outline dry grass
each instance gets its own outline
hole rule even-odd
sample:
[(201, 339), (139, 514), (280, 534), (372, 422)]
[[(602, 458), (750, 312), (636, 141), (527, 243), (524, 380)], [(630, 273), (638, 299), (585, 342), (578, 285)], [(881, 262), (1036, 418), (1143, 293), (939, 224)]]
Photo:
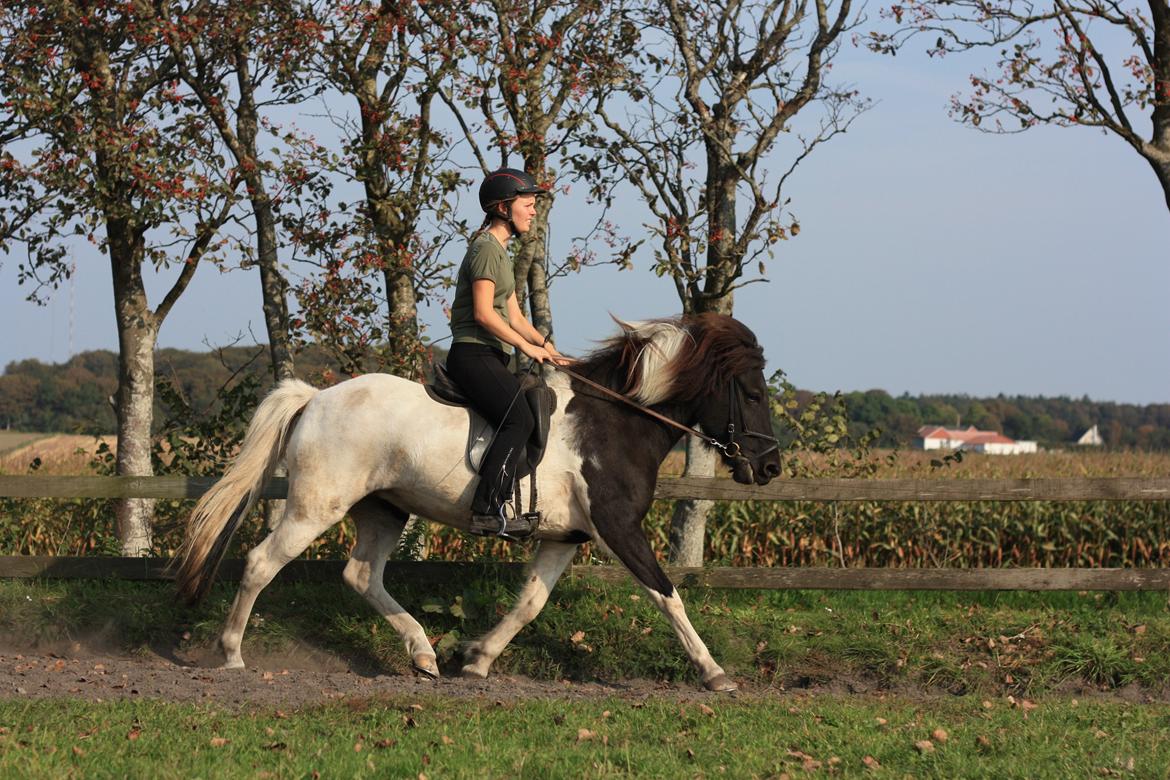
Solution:
[(27, 439), (6, 449), (4, 439), (0, 439), (0, 474), (22, 474), (27, 472), (31, 463), (38, 458), (41, 462), (40, 473), (55, 475), (83, 475), (92, 473), (89, 465), (97, 449), (104, 440), (112, 450), (116, 448), (117, 436), (109, 436), (98, 439), (92, 436), (60, 434), (23, 434)]

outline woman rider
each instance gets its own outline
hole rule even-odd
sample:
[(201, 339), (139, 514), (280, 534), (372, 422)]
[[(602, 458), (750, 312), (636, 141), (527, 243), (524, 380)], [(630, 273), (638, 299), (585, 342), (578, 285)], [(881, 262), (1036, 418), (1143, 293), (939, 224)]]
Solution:
[(526, 319), (517, 302), (512, 263), (506, 248), (510, 239), (529, 232), (536, 210), (536, 196), (547, 192), (527, 172), (503, 167), (489, 174), (480, 186), (479, 201), (486, 216), (480, 232), (474, 237), (458, 271), (455, 297), (451, 311), (452, 346), (447, 359), (447, 372), (471, 401), (474, 408), (496, 428), (495, 436), (479, 468), (481, 477), (473, 499), (470, 529), (472, 533), (507, 535), (519, 539), (535, 530), (523, 517), (504, 517), (504, 504), (512, 496), (514, 476), (535, 423), (527, 403), (519, 395), (519, 380), (507, 368), (512, 347), (541, 364), (547, 359), (563, 365), (568, 362)]

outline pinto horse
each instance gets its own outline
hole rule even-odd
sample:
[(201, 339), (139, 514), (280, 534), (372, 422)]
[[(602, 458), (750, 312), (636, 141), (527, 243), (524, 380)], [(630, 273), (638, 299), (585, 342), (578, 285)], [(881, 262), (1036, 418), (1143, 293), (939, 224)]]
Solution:
[[(765, 484), (780, 473), (780, 460), (772, 433), (762, 350), (751, 330), (729, 316), (705, 314), (639, 323), (619, 323), (622, 332), (573, 367), (587, 382), (557, 372), (548, 382), (558, 398), (537, 483), (542, 521), (534, 537), (540, 540), (515, 606), (493, 629), (464, 649), (462, 675), (482, 678), (510, 640), (537, 615), (580, 544), (591, 540), (625, 565), (672, 626), (707, 689), (726, 692), (737, 687), (713, 658), (689, 621), (679, 595), (659, 565), (640, 525), (652, 502), (659, 465), (682, 435), (676, 424), (697, 425), (718, 447), (737, 482)], [(219, 482), (199, 500), (189, 520), (176, 577), (180, 595), (193, 603), (205, 594), (235, 530), (255, 504), (264, 483), (283, 458), (290, 485), (283, 515), (268, 536), (248, 553), (245, 570), (221, 638), (226, 668), (242, 668), (241, 639), (257, 596), (279, 571), (347, 513), (356, 523), (357, 539), (342, 577), (376, 609), (402, 637), (416, 672), (437, 678), (436, 656), (421, 625), (385, 591), (383, 568), (411, 514), (466, 529), (476, 478), (465, 458), (469, 426), (484, 423), (472, 410), (435, 403), (418, 383), (386, 374), (369, 374), (320, 390), (298, 380), (284, 380), (258, 407), (237, 458)], [(596, 385), (611, 389), (658, 413), (659, 418), (608, 397)]]

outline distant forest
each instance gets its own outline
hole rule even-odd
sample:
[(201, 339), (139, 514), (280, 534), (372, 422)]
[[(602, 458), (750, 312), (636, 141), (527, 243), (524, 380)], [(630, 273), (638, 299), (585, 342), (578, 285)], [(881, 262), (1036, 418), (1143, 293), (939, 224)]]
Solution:
[[(1138, 405), (1096, 402), (1089, 399), (1013, 397), (975, 398), (963, 395), (893, 396), (881, 390), (844, 393), (853, 434), (860, 435), (876, 427), (881, 429), (878, 446), (911, 446), (921, 425), (973, 426), (1000, 432), (1011, 438), (1035, 440), (1044, 448), (1068, 447), (1095, 423), (1108, 447), (1170, 450), (1170, 404)], [(111, 351), (80, 352), (65, 364), (46, 364), (34, 359), (10, 363), (0, 378), (0, 428), (52, 432), (110, 433), (116, 429), (111, 399), (117, 389), (117, 356)], [(171, 349), (158, 350), (156, 360), (157, 374), (170, 380), (194, 409), (209, 409), (215, 404), (218, 390), (238, 375), (251, 374), (268, 383), (268, 357), (264, 347), (232, 347), (212, 352), (195, 352)], [(316, 384), (329, 383), (336, 369), (324, 351), (309, 347), (297, 355), (297, 374)], [(812, 398), (811, 392), (799, 391), (798, 400)], [(156, 423), (161, 421), (164, 410), (158, 410)]]

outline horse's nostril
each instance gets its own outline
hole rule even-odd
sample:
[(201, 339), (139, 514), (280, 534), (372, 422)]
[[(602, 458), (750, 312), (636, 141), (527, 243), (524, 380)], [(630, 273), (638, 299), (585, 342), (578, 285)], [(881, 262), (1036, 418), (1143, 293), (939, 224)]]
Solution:
[(770, 462), (765, 464), (763, 468), (764, 473), (771, 478), (779, 477), (780, 471), (780, 467), (778, 463)]

